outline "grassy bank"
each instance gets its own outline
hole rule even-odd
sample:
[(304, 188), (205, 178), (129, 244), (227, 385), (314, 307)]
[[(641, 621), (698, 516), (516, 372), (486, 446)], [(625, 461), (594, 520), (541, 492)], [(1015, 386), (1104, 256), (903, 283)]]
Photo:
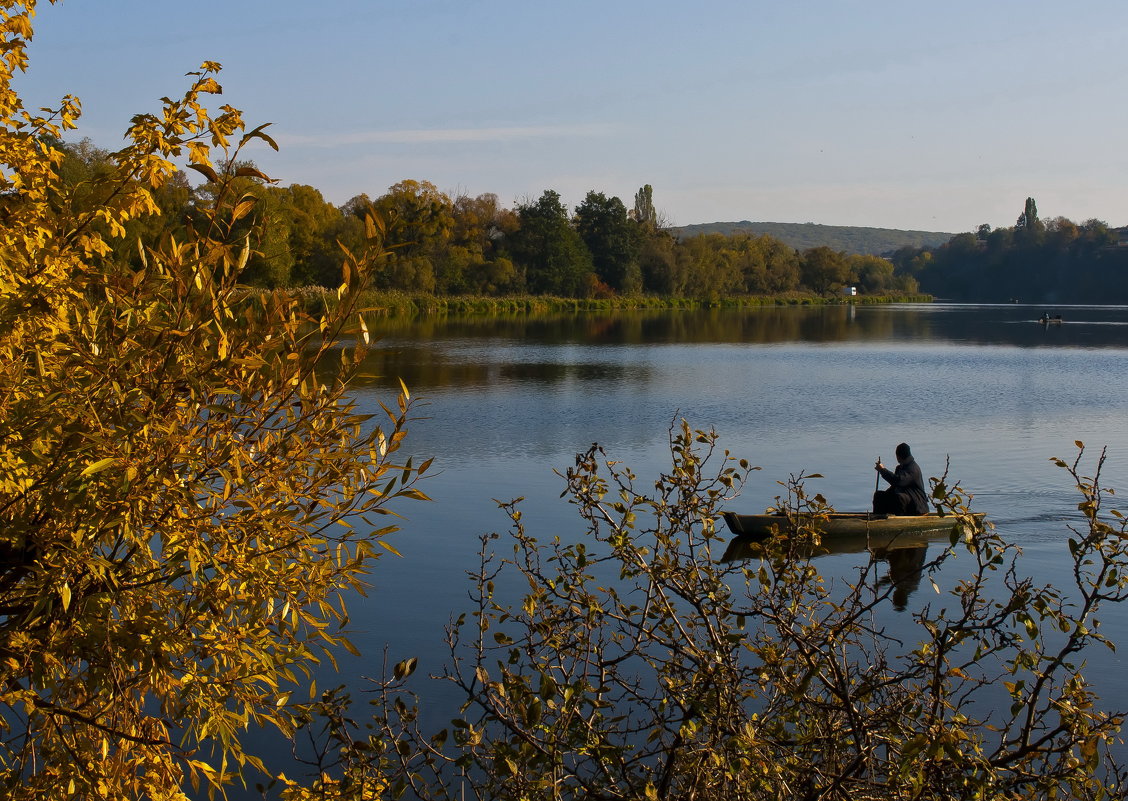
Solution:
[[(368, 291), (362, 297), (362, 307), (374, 313), (391, 317), (418, 317), (436, 315), (517, 315), (591, 311), (727, 308), (748, 308), (778, 306), (807, 306), (857, 304), (921, 303), (932, 301), (931, 295), (834, 296), (828, 297), (797, 293), (768, 296), (732, 296), (716, 299), (638, 296), (587, 299), (529, 295), (496, 297), (480, 296), (441, 296), (393, 291)], [(302, 289), (282, 290), (302, 299), (308, 310), (316, 312), (335, 302), (335, 291), (316, 287)], [(269, 292), (254, 289), (253, 293)]]

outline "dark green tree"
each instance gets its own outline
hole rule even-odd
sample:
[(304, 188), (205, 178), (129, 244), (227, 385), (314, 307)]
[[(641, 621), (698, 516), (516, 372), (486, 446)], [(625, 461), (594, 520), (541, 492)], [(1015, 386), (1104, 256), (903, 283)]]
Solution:
[(518, 270), (523, 273), (527, 290), (534, 293), (577, 297), (586, 296), (594, 279), (591, 256), (579, 233), (570, 224), (567, 210), (554, 190), (546, 190), (537, 201), (518, 204), (517, 211), (520, 227), (510, 238), (510, 250)]
[(678, 267), (678, 242), (668, 231), (660, 231), (650, 235), (644, 234), (640, 244), (639, 263), (644, 292), (670, 296), (681, 294), (682, 283)]
[(641, 226), (644, 230), (651, 231), (664, 227), (660, 223), (658, 214), (653, 203), (653, 191), (651, 185), (647, 184), (638, 190), (635, 196), (634, 205), (630, 213), (631, 218)]
[(1033, 197), (1028, 197), (1025, 202), (1024, 210), (1017, 219), (1015, 227), (1015, 235), (1023, 244), (1039, 244), (1042, 240), (1046, 227), (1044, 222), (1039, 218), (1036, 203)]
[(642, 287), (641, 275), (638, 263), (639, 243), (639, 229), (629, 218), (625, 206), (617, 196), (609, 198), (602, 193), (589, 191), (583, 202), (576, 208), (575, 226), (591, 255), (593, 268), (599, 279), (618, 292), (630, 294), (640, 292)]

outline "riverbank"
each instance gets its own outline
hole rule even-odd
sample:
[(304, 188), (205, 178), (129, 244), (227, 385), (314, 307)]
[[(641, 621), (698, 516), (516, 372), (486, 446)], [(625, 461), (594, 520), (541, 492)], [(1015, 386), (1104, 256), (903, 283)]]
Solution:
[[(790, 293), (768, 296), (732, 296), (714, 299), (664, 297), (639, 295), (605, 298), (574, 298), (526, 295), (514, 296), (441, 296), (393, 291), (370, 291), (362, 294), (360, 306), (368, 313), (389, 317), (423, 317), (435, 315), (508, 315), (603, 311), (726, 308), (748, 308), (778, 306), (827, 306), (851, 304), (863, 305), (930, 302), (934, 299), (929, 295), (820, 296), (800, 293)], [(318, 287), (307, 287), (299, 289), (273, 291), (288, 293), (300, 299), (308, 311), (316, 313), (336, 302), (336, 291)], [(268, 293), (272, 290), (252, 290), (252, 294)]]

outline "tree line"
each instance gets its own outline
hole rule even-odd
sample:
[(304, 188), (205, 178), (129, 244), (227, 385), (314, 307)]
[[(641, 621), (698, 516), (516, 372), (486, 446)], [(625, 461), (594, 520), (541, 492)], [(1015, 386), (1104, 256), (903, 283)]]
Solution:
[[(655, 209), (651, 185), (640, 187), (629, 209), (622, 199), (593, 190), (571, 211), (553, 189), (507, 208), (494, 193), (450, 196), (428, 181), (402, 180), (375, 199), (362, 193), (337, 208), (311, 185), (272, 185), (251, 163), (236, 166), (236, 186), (224, 188), (255, 199), (254, 207), (239, 223), (253, 245), (243, 280), (254, 287), (275, 288), (340, 285), (342, 247), (356, 253), (366, 240), (365, 215), (377, 220), (387, 251), (373, 275), (373, 289), (453, 295), (531, 294), (586, 298), (644, 294), (696, 298), (797, 293), (833, 294), (852, 284), (863, 294), (911, 294), (917, 292), (917, 281), (885, 258), (841, 252), (826, 246), (798, 250), (770, 235), (708, 233), (678, 238)], [(181, 242), (200, 224), (200, 210), (213, 204), (217, 186), (214, 175), (202, 170), (207, 180), (195, 188), (181, 171), (153, 192), (162, 215), (131, 220), (125, 224), (127, 235), (114, 241), (114, 257), (136, 265), (140, 257), (137, 243), (150, 247), (170, 236)], [(97, 206), (99, 178), (112, 172), (111, 154), (84, 140), (76, 144), (54, 143), (63, 152), (62, 179), (74, 189), (69, 202)]]
[[(1034, 198), (1028, 198), (1014, 226), (993, 228), (987, 223), (936, 246), (904, 246), (884, 256), (852, 254), (827, 245), (798, 249), (773, 236), (742, 231), (681, 234), (669, 227), (656, 209), (650, 184), (639, 188), (629, 209), (620, 198), (593, 190), (571, 211), (553, 189), (507, 208), (494, 193), (450, 196), (428, 181), (402, 180), (374, 199), (363, 193), (336, 207), (309, 185), (275, 186), (250, 162), (235, 167), (235, 191), (256, 201), (240, 227), (252, 240), (244, 283), (261, 288), (336, 287), (341, 283), (342, 247), (353, 253), (364, 247), (366, 214), (378, 221), (386, 251), (373, 276), (373, 288), (445, 296), (468, 295), (499, 296), (527, 294), (585, 298), (640, 295), (703, 298), (810, 293), (827, 296), (853, 285), (860, 294), (926, 294), (958, 301), (1019, 301), (1053, 303), (1128, 302), (1128, 249), (1117, 248), (1118, 232), (1099, 219), (1076, 223), (1064, 217), (1040, 218)], [(194, 188), (183, 171), (152, 192), (161, 214), (126, 221), (126, 236), (114, 240), (113, 257), (135, 266), (140, 258), (138, 244), (152, 246), (169, 236), (184, 242), (218, 192), (214, 176)], [(112, 173), (112, 154), (84, 140), (75, 144), (53, 142), (63, 154), (60, 176), (70, 189), (67, 214), (82, 213), (103, 201), (100, 179)]]
[(1098, 218), (1076, 223), (1064, 217), (1039, 218), (1036, 201), (1028, 197), (1014, 226), (994, 228), (984, 223), (974, 232), (958, 234), (937, 248), (901, 248), (890, 256), (897, 273), (915, 278), (924, 292), (954, 301), (1060, 303), (1128, 303), (1128, 248), (1118, 247), (1119, 233)]

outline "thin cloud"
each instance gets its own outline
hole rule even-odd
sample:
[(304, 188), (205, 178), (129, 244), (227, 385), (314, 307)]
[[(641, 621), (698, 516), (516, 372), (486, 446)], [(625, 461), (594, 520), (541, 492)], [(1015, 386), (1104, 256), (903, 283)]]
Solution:
[(612, 126), (604, 124), (584, 124), (580, 125), (546, 126), (526, 126), (483, 128), (421, 129), (386, 131), (363, 131), (336, 133), (320, 135), (280, 135), (276, 137), (280, 144), (293, 146), (330, 147), (371, 144), (440, 144), (463, 143), (499, 143), (532, 139), (606, 136), (612, 132)]

